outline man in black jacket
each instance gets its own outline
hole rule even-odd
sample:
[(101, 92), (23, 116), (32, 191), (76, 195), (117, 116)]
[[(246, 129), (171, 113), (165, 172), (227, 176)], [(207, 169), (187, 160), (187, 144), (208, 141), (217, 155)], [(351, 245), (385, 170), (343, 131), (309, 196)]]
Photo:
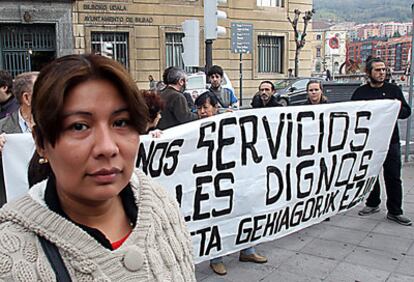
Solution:
[(273, 95), (276, 93), (274, 84), (270, 81), (262, 81), (259, 86), (259, 92), (255, 94), (255, 95), (252, 100), (251, 105), (253, 108), (270, 107), (283, 106), (277, 102), (277, 98)]
[[(388, 151), (383, 167), (383, 172), (387, 197), (387, 218), (400, 224), (408, 226), (412, 224), (409, 218), (403, 216), (402, 205), (403, 190), (401, 176), (401, 152), (398, 127), (397, 122), (393, 131)], [(368, 58), (366, 65), (366, 72), (369, 78), (368, 83), (356, 89), (351, 99), (354, 100), (394, 99), (401, 101), (401, 106), (398, 118), (405, 119), (409, 117), (411, 113), (411, 108), (405, 100), (401, 90), (398, 86), (389, 83), (385, 81), (386, 75), (386, 67), (384, 61), (379, 58)], [(370, 215), (379, 211), (380, 199), (380, 186), (378, 178), (373, 189), (367, 199), (365, 207), (358, 212), (360, 216)]]

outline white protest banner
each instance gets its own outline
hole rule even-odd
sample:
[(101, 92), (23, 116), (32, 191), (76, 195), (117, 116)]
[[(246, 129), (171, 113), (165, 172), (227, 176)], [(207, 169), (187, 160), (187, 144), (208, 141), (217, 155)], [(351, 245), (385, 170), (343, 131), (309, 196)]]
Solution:
[(27, 176), (28, 164), (34, 151), (35, 147), (31, 134), (27, 133), (22, 134), (6, 134), (6, 142), (2, 152), (4, 181), (6, 189), (6, 197), (7, 201), (10, 201), (25, 194), (28, 189), (28, 180)]
[(239, 111), (219, 115), (166, 130), (160, 139), (143, 139), (138, 158), (138, 166), (172, 192), (181, 204), (181, 210), (193, 239), (196, 262), (231, 253), (262, 242), (276, 239), (319, 222), (326, 218), (351, 208), (360, 203), (371, 189), (381, 168), (387, 152), (390, 138), (400, 106), (399, 102), (385, 101), (352, 102), (311, 106), (281, 107)]
[[(400, 105), (398, 101), (383, 100), (340, 103), (311, 106), (281, 107), (238, 111), (192, 122), (166, 130), (161, 138), (153, 139), (148, 136), (142, 136), (137, 162), (141, 169), (163, 185), (180, 203), (182, 213), (192, 236), (196, 263), (226, 254), (263, 242), (276, 239), (319, 222), (326, 218), (353, 207), (362, 201), (373, 185), (385, 159), (391, 134), (396, 121)], [(27, 171), (4, 169), (7, 179), (6, 187), (13, 185), (12, 178), (26, 179)], [(3, 163), (21, 156), (20, 162), (28, 162), (22, 149), (14, 148), (12, 152), (3, 154)]]

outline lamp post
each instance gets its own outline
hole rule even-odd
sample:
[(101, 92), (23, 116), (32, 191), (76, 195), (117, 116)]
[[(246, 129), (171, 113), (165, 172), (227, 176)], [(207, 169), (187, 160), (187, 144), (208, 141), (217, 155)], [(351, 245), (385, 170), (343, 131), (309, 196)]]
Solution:
[[(412, 32), (411, 53), (410, 74), (409, 95), (409, 99), (408, 103), (411, 109), (412, 107), (413, 94), (414, 72), (414, 53), (413, 55), (414, 47), (414, 2), (411, 6), (412, 16), (412, 23), (413, 21)], [(410, 148), (411, 130), (412, 119), (412, 115), (410, 115), (407, 121), (406, 142), (405, 154), (404, 161), (407, 162), (409, 161)]]

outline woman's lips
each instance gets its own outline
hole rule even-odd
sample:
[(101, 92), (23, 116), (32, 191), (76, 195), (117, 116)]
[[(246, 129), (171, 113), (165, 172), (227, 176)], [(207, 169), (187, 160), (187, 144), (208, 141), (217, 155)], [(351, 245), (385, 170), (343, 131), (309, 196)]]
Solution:
[(117, 168), (112, 168), (110, 169), (100, 169), (89, 174), (87, 175), (91, 177), (99, 184), (107, 184), (115, 182), (115, 181), (117, 177), (121, 172), (121, 170)]

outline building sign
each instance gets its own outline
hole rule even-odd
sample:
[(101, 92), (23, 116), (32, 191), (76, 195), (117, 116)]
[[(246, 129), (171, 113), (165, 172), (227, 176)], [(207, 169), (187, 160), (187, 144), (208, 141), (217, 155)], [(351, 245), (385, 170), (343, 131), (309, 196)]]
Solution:
[(88, 4), (83, 4), (83, 8), (84, 10), (101, 11), (125, 11), (127, 10), (127, 6), (125, 5), (115, 4), (97, 3), (90, 3)]
[(336, 36), (334, 35), (328, 39), (327, 40), (327, 45), (329, 48), (329, 52), (331, 56), (335, 55), (339, 55), (339, 51), (340, 43), (339, 38)]
[(103, 23), (124, 24), (152, 24), (153, 22), (153, 18), (151, 17), (128, 16), (126, 16), (104, 15), (85, 15), (83, 19), (85, 23)]
[[(82, 6), (85, 13), (82, 17), (84, 23), (111, 24), (131, 24), (138, 25), (136, 24), (148, 25), (152, 24), (154, 20), (153, 17), (141, 16), (137, 15), (123, 14), (122, 12), (128, 13), (128, 6), (124, 4), (93, 3), (86, 3)], [(96, 13), (99, 12), (99, 14)]]
[(331, 49), (338, 49), (339, 47), (339, 40), (335, 35), (333, 38), (332, 36), (329, 40), (329, 45)]
[(253, 29), (253, 25), (248, 23), (231, 23), (231, 49), (233, 53), (252, 53), (253, 49), (252, 47)]

